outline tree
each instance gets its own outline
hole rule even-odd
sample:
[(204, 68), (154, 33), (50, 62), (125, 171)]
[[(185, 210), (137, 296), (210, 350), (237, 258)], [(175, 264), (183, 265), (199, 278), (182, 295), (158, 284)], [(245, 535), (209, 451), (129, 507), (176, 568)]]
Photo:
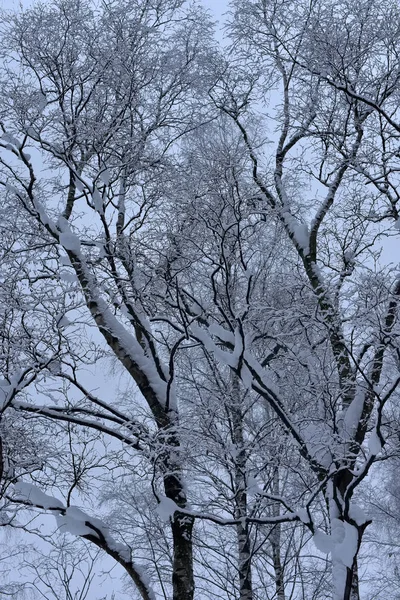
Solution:
[[(123, 567), (144, 600), (158, 596), (178, 600), (194, 599), (194, 580), (214, 577), (218, 560), (225, 572), (208, 587), (215, 596), (251, 600), (268, 595), (286, 599), (294, 559), (293, 595), (326, 598), (326, 560), (316, 556), (322, 578), (310, 584), (306, 575), (311, 536), (321, 554), (331, 554), (333, 600), (358, 600), (358, 556), (369, 519), (360, 507), (362, 487), (391, 434), (385, 415), (400, 383), (398, 305), (400, 281), (379, 259), (386, 242), (398, 234), (398, 126), (396, 97), (399, 72), (397, 3), (387, 0), (383, 4), (319, 1), (311, 4), (288, 0), (250, 0), (232, 3), (231, 46), (224, 54), (215, 47), (208, 19), (200, 9), (172, 0), (104, 4), (99, 9), (75, 0), (62, 0), (8, 17), (3, 36), (0, 179), (5, 209), (3, 354), (2, 417), (51, 431), (54, 440), (40, 462), (6, 471), (4, 502), (53, 512), (60, 528), (96, 545)], [(112, 358), (116, 383), (96, 391), (95, 380)], [(106, 514), (96, 496), (112, 511)]]
[[(8, 86), (3, 95), (2, 120), (2, 147), (12, 160), (2, 159), (5, 189), (38, 225), (44, 239), (39, 254), (39, 273), (27, 269), (22, 283), (31, 293), (40, 324), (57, 349), (56, 356), (39, 358), (48, 378), (60, 378), (83, 395), (90, 407), (71, 407), (71, 395), (61, 409), (12, 401), (23, 381), (36, 379), (38, 370), (36, 359), (13, 385), (13, 374), (8, 372), (9, 389), (5, 388), (3, 411), (11, 407), (106, 432), (133, 450), (144, 451), (162, 476), (165, 498), (177, 508), (187, 506), (179, 455), (178, 413), (173, 396), (173, 372), (164, 363), (150, 330), (143, 298), (138, 297), (134, 258), (128, 241), (146, 222), (146, 218), (162, 192), (162, 175), (170, 160), (167, 149), (206, 116), (195, 100), (199, 75), (206, 52), (197, 34), (208, 29), (203, 13), (186, 11), (182, 2), (167, 1), (158, 3), (111, 4), (96, 12), (86, 3), (64, 2), (33, 8), (12, 19), (5, 37), (6, 56), (4, 74)], [(78, 377), (80, 365), (93, 363), (98, 357), (89, 344), (82, 354), (64, 332), (68, 325), (67, 312), (78, 319), (84, 302), (100, 334), (138, 387), (151, 412), (160, 439), (132, 416), (96, 398), (82, 386)], [(76, 513), (68, 506), (64, 507), (21, 485), (17, 491), (43, 507), (53, 508), (68, 521), (83, 522), (80, 532), (123, 565), (145, 599), (151, 596), (147, 583), (125, 548), (114, 543), (98, 523)], [(173, 597), (189, 599), (193, 596), (192, 552), (192, 518), (175, 510), (171, 525), (173, 541)], [(52, 172), (41, 178), (26, 148), (31, 143)], [(100, 296), (105, 277), (109, 302)], [(84, 216), (79, 234), (73, 232), (78, 225), (77, 217)], [(98, 222), (90, 235), (85, 222)], [(29, 243), (17, 251), (23, 256), (29, 253)], [(42, 381), (37, 383), (37, 393), (43, 395)], [(77, 284), (84, 295), (77, 298)], [(127, 208), (126, 195), (133, 195)], [(72, 282), (71, 267), (78, 283)], [(61, 261), (67, 268), (60, 271)], [(56, 402), (58, 390), (52, 393)], [(156, 446), (162, 443), (162, 453)]]

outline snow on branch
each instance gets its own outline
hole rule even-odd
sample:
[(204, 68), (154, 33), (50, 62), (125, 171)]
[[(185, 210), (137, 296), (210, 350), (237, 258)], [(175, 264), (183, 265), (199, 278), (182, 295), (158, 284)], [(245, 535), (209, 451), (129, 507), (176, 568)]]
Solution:
[(112, 536), (106, 524), (100, 519), (92, 517), (76, 506), (66, 506), (58, 499), (43, 492), (35, 486), (27, 482), (18, 481), (14, 486), (14, 494), (10, 499), (14, 502), (52, 512), (55, 517), (60, 532), (67, 533), (89, 540), (115, 559), (131, 576), (144, 600), (156, 600), (156, 595), (152, 589), (147, 575), (143, 567), (133, 562), (131, 558), (131, 551), (130, 547), (115, 540)]

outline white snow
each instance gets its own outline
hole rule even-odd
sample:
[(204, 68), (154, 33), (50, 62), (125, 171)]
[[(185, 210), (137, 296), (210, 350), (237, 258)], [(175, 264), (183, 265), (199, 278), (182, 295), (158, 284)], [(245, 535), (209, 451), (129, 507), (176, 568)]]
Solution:
[(59, 272), (60, 281), (61, 280), (67, 283), (75, 283), (77, 282), (77, 278), (75, 274), (76, 273), (74, 273), (64, 269)]
[(240, 375), (242, 384), (246, 390), (250, 390), (252, 388), (253, 382), (253, 377), (247, 365), (243, 364), (242, 367)]
[(301, 223), (293, 227), (293, 232), (295, 239), (297, 243), (304, 251), (307, 255), (309, 252), (309, 233), (308, 228), (306, 224)]
[(365, 395), (365, 389), (358, 385), (354, 398), (350, 404), (345, 412), (343, 422), (343, 432), (345, 436), (352, 437), (356, 431), (361, 418), (364, 405)]
[(164, 496), (161, 496), (159, 503), (156, 508), (156, 511), (162, 521), (167, 522), (172, 518), (174, 514), (179, 508), (176, 503), (172, 500)]
[(92, 198), (95, 210), (100, 214), (103, 214), (103, 202), (102, 197), (99, 191), (95, 188), (94, 187), (92, 194)]
[(46, 95), (40, 92), (39, 99), (37, 105), (37, 110), (41, 113), (43, 112), (47, 105)]
[(80, 241), (78, 237), (70, 231), (68, 231), (59, 233), (59, 240), (63, 247), (67, 250), (72, 252), (76, 254), (80, 254)]
[(373, 430), (369, 438), (368, 442), (368, 446), (370, 454), (371, 455), (377, 455), (381, 452), (382, 448), (382, 445), (379, 437), (376, 430)]
[(19, 481), (14, 484), (14, 492), (19, 495), (21, 499), (26, 500), (34, 505), (41, 507), (45, 509), (51, 509), (64, 508), (63, 503), (59, 500), (42, 492), (41, 490), (32, 484), (27, 482)]
[(12, 135), (8, 133), (3, 133), (1, 137), (2, 140), (13, 145), (17, 148), (19, 149), (21, 146), (22, 145), (17, 138), (16, 138)]
[(335, 537), (337, 529), (341, 539), (340, 543), (336, 543), (332, 552), (332, 561), (338, 561), (345, 565), (346, 567), (351, 568), (355, 557), (357, 553), (358, 539), (358, 533), (356, 528), (351, 524), (337, 520), (334, 520), (332, 524), (332, 537)]
[(85, 525), (85, 520), (80, 519), (76, 519), (70, 516), (66, 515), (58, 514), (56, 518), (57, 523), (60, 533), (70, 533), (77, 536), (92, 535), (96, 537), (99, 537), (94, 529)]
[(314, 544), (318, 550), (324, 554), (328, 554), (332, 552), (333, 546), (334, 545), (331, 536), (325, 533), (321, 530), (317, 529), (313, 537)]
[(57, 326), (60, 328), (68, 327), (71, 323), (68, 318), (64, 315), (57, 315), (56, 319), (57, 321)]
[(79, 192), (83, 192), (85, 188), (84, 184), (82, 182), (79, 178), (75, 177), (74, 180), (75, 185), (77, 189)]
[(263, 494), (263, 491), (258, 482), (254, 476), (249, 475), (247, 478), (247, 492), (250, 496), (254, 496), (258, 494)]
[(310, 518), (307, 510), (303, 508), (301, 508), (296, 511), (296, 514), (299, 518), (301, 522), (305, 524), (309, 524), (310, 522)]
[(325, 554), (331, 553), (333, 564), (338, 563), (346, 567), (351, 568), (355, 557), (357, 553), (358, 539), (358, 533), (356, 528), (351, 524), (338, 519), (332, 519), (332, 533), (329, 535), (318, 529), (312, 538), (318, 550)]
[(28, 127), (27, 132), (28, 135), (35, 140), (39, 140), (40, 138), (40, 137), (36, 130), (32, 127)]
[(349, 513), (350, 518), (354, 521), (355, 521), (358, 526), (362, 526), (363, 525), (367, 522), (368, 518), (364, 510), (359, 506), (355, 504), (351, 504), (350, 506)]
[(69, 256), (66, 255), (66, 254), (62, 254), (64, 255), (60, 256), (60, 265), (62, 265), (64, 267), (70, 267), (71, 265), (71, 261), (69, 260)]
[(16, 195), (18, 195), (20, 193), (18, 189), (14, 186), (7, 183), (5, 187), (7, 191)]

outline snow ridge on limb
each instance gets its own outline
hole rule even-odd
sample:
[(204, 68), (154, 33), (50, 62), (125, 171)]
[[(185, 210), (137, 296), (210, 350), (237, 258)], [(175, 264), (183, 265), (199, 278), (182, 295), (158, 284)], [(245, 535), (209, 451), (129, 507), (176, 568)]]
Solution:
[[(314, 471), (322, 477), (327, 475), (326, 465), (320, 463), (317, 457), (309, 449), (307, 445), (307, 441), (293, 422), (287, 412), (281, 399), (274, 383), (268, 379), (266, 372), (255, 358), (247, 350), (242, 353), (242, 362), (246, 369), (244, 372), (244, 383), (247, 388), (250, 384), (250, 377), (252, 389), (265, 398), (299, 446), (303, 457), (307, 460)], [(238, 357), (236, 353), (223, 350), (214, 342), (211, 335), (205, 327), (200, 327), (196, 322), (189, 326), (194, 339), (201, 341), (206, 349), (215, 355), (218, 360), (230, 367), (241, 378), (241, 374), (238, 370)], [(218, 332), (219, 341), (223, 338), (219, 327)]]
[(156, 600), (156, 595), (150, 584), (149, 579), (143, 567), (133, 562), (131, 558), (131, 548), (115, 540), (110, 533), (108, 527), (102, 520), (92, 517), (77, 507), (73, 506), (66, 506), (58, 499), (43, 492), (36, 486), (27, 482), (19, 481), (14, 484), (14, 494), (10, 499), (14, 502), (21, 503), (31, 507), (49, 511), (55, 516), (60, 532), (69, 533), (90, 541), (117, 561), (129, 574), (132, 578), (144, 600)]
[(163, 427), (167, 425), (163, 408), (167, 402), (167, 382), (151, 358), (147, 356), (141, 344), (127, 330), (114, 315), (98, 291), (81, 250), (81, 245), (79, 237), (73, 233), (67, 220), (60, 216), (57, 225), (48, 218), (44, 208), (36, 199), (32, 193), (30, 197), (40, 221), (64, 248), (76, 273), (86, 299), (86, 303), (93, 318), (108, 344), (136, 382), (143, 395), (146, 399), (159, 425)]

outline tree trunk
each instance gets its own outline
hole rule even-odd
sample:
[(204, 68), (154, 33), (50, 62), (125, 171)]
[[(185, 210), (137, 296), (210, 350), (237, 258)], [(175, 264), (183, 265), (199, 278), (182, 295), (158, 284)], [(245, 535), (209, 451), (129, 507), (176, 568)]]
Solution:
[[(239, 382), (237, 375), (232, 375), (232, 404), (230, 408), (233, 428), (232, 436), (236, 451), (235, 466), (235, 518), (239, 519), (247, 517), (247, 502), (246, 479), (247, 460), (246, 451), (244, 445), (243, 424), (243, 420)], [(236, 525), (237, 534), (238, 552), (239, 592), (239, 600), (252, 600), (253, 594), (251, 566), (251, 550), (248, 523), (242, 521)]]
[[(178, 511), (176, 511), (172, 518), (171, 525), (173, 541), (173, 572), (172, 574), (173, 600), (193, 600), (194, 594), (193, 549), (193, 545), (192, 534), (194, 522), (193, 518)], [(187, 498), (181, 478), (181, 467), (174, 458), (170, 457), (179, 454), (179, 442), (174, 434), (167, 441), (168, 447), (173, 449), (168, 454), (164, 462), (164, 468), (166, 472), (164, 476), (164, 487), (166, 496), (175, 502), (175, 504), (181, 508), (185, 508), (187, 504)]]
[[(274, 527), (271, 533), (270, 539), (275, 577), (275, 582), (276, 596), (277, 600), (285, 600), (284, 573), (281, 558), (281, 524), (277, 523)], [(279, 483), (279, 470), (277, 466), (273, 476), (273, 493), (278, 496), (280, 492)], [(274, 503), (273, 510), (274, 516), (279, 516), (280, 512), (280, 507), (278, 503)]]
[(193, 557), (192, 531), (194, 522), (193, 519), (181, 513), (175, 513), (172, 525), (172, 529), (174, 549), (173, 556), (173, 573), (172, 577), (173, 589), (173, 600), (193, 600), (194, 594)]

